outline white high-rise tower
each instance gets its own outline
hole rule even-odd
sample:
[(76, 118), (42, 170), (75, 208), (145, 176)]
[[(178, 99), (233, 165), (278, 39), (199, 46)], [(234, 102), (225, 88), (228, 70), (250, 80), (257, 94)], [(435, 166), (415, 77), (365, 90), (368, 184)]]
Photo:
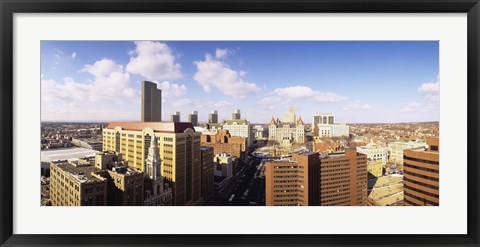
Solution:
[(160, 150), (158, 144), (158, 137), (154, 136), (151, 140), (147, 158), (145, 161), (145, 174), (147, 178), (146, 185), (147, 194), (145, 198), (145, 206), (155, 206), (172, 205), (172, 190), (164, 182), (164, 178), (161, 174), (161, 165)]

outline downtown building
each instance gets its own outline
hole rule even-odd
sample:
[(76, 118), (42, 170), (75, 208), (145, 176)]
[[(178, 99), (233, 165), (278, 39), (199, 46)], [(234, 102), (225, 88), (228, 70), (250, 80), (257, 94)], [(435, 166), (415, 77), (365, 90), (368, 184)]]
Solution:
[(214, 152), (212, 147), (205, 147), (201, 146), (201, 160), (200, 162), (202, 167), (201, 180), (201, 193), (204, 203), (203, 205), (212, 205), (214, 200)]
[(326, 137), (336, 137), (349, 136), (349, 126), (342, 124), (335, 124), (335, 118), (333, 113), (325, 113), (321, 114), (313, 115), (312, 126), (313, 136)]
[(162, 165), (161, 175), (169, 182), (170, 186), (173, 190), (173, 205), (199, 205), (202, 203), (200, 190), (201, 186), (200, 142), (201, 133), (195, 131), (192, 124), (183, 122), (178, 123), (166, 122), (112, 122), (103, 131), (103, 151), (114, 151), (118, 153), (122, 153), (128, 162), (128, 166), (133, 169), (144, 172), (149, 148), (153, 137), (157, 137)]
[(392, 142), (388, 143), (387, 147), (389, 152), (389, 161), (393, 163), (398, 167), (402, 169), (403, 169), (403, 164), (404, 150), (423, 147), (427, 144), (424, 142), (413, 142), (415, 141), (405, 142), (398, 141), (396, 142)]
[(160, 122), (162, 117), (161, 105), (162, 103), (162, 91), (157, 88), (157, 84), (153, 82), (146, 81), (142, 81), (141, 107), (141, 122)]
[(278, 119), (275, 120), (272, 116), (272, 118), (268, 125), (268, 140), (279, 142), (280, 144), (303, 143), (305, 140), (305, 126), (303, 121), (300, 116), (297, 120), (297, 116), (295, 115), (294, 106), (290, 107), (289, 115), (285, 117), (283, 122)]
[(214, 155), (225, 153), (230, 154), (228, 155), (239, 157), (243, 157), (244, 152), (246, 151), (245, 138), (241, 137), (232, 137), (228, 130), (224, 130), (220, 129), (215, 131), (214, 134), (201, 134), (201, 146), (208, 147), (212, 147), (213, 149)]
[(146, 161), (146, 165), (144, 183), (144, 187), (145, 191), (144, 195), (144, 206), (171, 206), (173, 201), (172, 190), (161, 174), (161, 168), (160, 149), (158, 145), (158, 141), (157, 137), (152, 137)]
[(427, 137), (426, 140), (427, 145), (423, 148), (416, 148), (404, 151), (403, 163), (404, 175), (404, 204), (412, 206), (439, 206), (439, 138)]
[(266, 206), (300, 206), (319, 205), (320, 186), (320, 178), (319, 153), (293, 153), (291, 159), (277, 160), (266, 162), (265, 174)]
[(59, 160), (51, 162), (50, 195), (52, 202), (52, 206), (143, 206), (143, 173), (127, 167), (127, 162), (123, 160), (121, 155), (114, 152), (102, 152), (96, 154), (95, 157), (87, 157), (76, 160)]
[(366, 206), (368, 199), (368, 192), (367, 181), (368, 177), (367, 164), (367, 156), (359, 153), (354, 150), (346, 150), (345, 153), (331, 154), (320, 157), (320, 206)]
[(240, 137), (244, 138), (245, 142), (245, 148), (247, 149), (253, 144), (252, 125), (245, 119), (231, 119), (233, 120), (228, 120), (224, 121), (222, 125), (222, 129), (228, 131), (232, 137)]

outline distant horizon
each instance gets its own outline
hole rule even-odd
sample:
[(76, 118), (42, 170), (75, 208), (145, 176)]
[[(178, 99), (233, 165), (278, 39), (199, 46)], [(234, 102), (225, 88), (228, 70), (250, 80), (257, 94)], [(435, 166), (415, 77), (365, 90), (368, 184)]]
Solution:
[[(83, 123), (87, 124), (90, 123), (94, 124), (99, 123), (123, 122), (142, 122), (140, 121), (130, 120), (108, 121), (99, 120), (97, 121), (92, 121), (88, 120), (84, 121), (73, 121), (63, 120), (53, 121), (47, 120), (49, 121), (41, 121), (41, 123)], [(411, 122), (362, 122), (340, 123), (337, 124), (346, 124), (348, 125), (351, 124), (410, 124), (431, 123), (439, 123), (439, 121), (415, 121)], [(251, 123), (249, 124), (258, 125), (268, 125), (268, 123), (261, 123), (248, 121)], [(208, 122), (199, 122), (199, 124), (208, 124)], [(307, 122), (305, 122), (306, 125), (310, 125), (313, 123)], [(182, 123), (188, 123), (188, 121), (179, 121)], [(160, 122), (164, 122), (168, 123), (172, 121), (162, 121)]]
[[(198, 110), (199, 122), (206, 122), (209, 112), (219, 110), (219, 119), (229, 119), (235, 109), (240, 109), (242, 117), (253, 123), (268, 123), (272, 116), (282, 120), (291, 105), (295, 106), (296, 114), (306, 122), (311, 120), (311, 116), (319, 112), (333, 112), (337, 123), (405, 123), (439, 121), (439, 41), (185, 41), (41, 41), (41, 120), (77, 122), (100, 121), (110, 122), (122, 119), (140, 119), (141, 81), (148, 80), (156, 83), (158, 88), (162, 90), (162, 119), (170, 119), (170, 115), (177, 111), (181, 112), (181, 119), (186, 120), (189, 113)], [(112, 121), (104, 121), (107, 116)]]

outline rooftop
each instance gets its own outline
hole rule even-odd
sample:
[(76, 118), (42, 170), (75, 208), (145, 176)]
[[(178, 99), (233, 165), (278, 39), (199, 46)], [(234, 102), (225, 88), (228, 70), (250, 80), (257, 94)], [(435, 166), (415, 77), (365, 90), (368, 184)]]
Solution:
[(91, 165), (85, 166), (80, 166), (76, 167), (68, 162), (68, 161), (63, 160), (65, 161), (56, 161), (54, 162), (57, 167), (66, 172), (79, 181), (83, 183), (96, 182), (102, 181), (104, 180), (98, 178), (98, 177), (92, 175), (92, 172), (97, 172), (101, 170), (97, 168), (96, 167)]
[(50, 150), (42, 150), (41, 153), (41, 162), (50, 162), (53, 160), (69, 160), (81, 158), (87, 156), (94, 156), (98, 152), (90, 149), (73, 147), (73, 148), (58, 149)]
[(169, 133), (182, 133), (189, 128), (195, 131), (193, 124), (189, 122), (111, 122), (106, 129), (114, 129), (115, 127), (119, 127), (125, 130), (141, 131), (146, 128), (151, 128), (154, 132)]

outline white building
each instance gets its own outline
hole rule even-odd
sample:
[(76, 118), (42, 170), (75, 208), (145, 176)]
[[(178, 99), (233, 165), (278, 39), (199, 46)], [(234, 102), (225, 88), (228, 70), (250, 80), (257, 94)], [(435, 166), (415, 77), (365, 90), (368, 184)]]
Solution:
[(336, 137), (349, 136), (349, 127), (345, 124), (335, 124), (335, 118), (333, 113), (324, 113), (322, 114), (318, 114), (313, 116), (312, 125), (314, 136), (327, 137)]
[(363, 154), (367, 155), (367, 159), (376, 161), (380, 160), (385, 165), (388, 161), (388, 157), (389, 153), (387, 147), (383, 147), (374, 143), (372, 138), (369, 144), (362, 146), (356, 148), (357, 152)]
[(264, 127), (260, 125), (255, 125), (253, 128), (254, 135), (255, 139), (264, 139), (268, 137), (268, 127)]
[(246, 142), (245, 146), (248, 148), (249, 146), (253, 144), (252, 127), (250, 123), (247, 120), (243, 119), (235, 119), (231, 120), (227, 120), (223, 122), (223, 126), (221, 127), (225, 130), (229, 130), (228, 131), (232, 137), (241, 137), (245, 138)]
[(427, 144), (424, 142), (403, 142), (400, 141), (396, 142), (392, 142), (387, 144), (390, 155), (389, 160), (394, 163), (398, 165), (403, 166), (403, 152), (408, 149), (424, 147)]
[(283, 122), (290, 123), (296, 123), (297, 121), (296, 115), (295, 112), (294, 106), (290, 106), (289, 113), (288, 115), (283, 117)]
[(233, 175), (233, 164), (234, 158), (226, 153), (221, 153), (223, 154), (219, 154), (215, 155), (214, 160), (214, 176), (223, 177), (232, 177)]
[(269, 134), (268, 139), (278, 141), (280, 144), (295, 143), (293, 142), (302, 143), (305, 141), (305, 126), (302, 119), (301, 120), (301, 116), (296, 123), (282, 122), (278, 119), (276, 121), (273, 117), (271, 120), (268, 127)]
[(145, 161), (145, 191), (144, 206), (171, 206), (173, 201), (172, 193), (172, 189), (164, 182), (164, 178), (161, 174), (161, 164), (160, 153), (158, 143), (158, 137), (154, 136), (151, 140), (147, 159)]

